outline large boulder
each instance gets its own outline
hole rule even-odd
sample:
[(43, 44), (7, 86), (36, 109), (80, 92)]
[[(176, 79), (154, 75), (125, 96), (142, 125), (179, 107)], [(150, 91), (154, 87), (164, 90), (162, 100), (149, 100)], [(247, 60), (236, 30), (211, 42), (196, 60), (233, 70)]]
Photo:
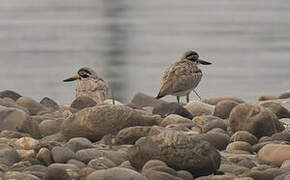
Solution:
[(229, 118), (229, 125), (233, 132), (239, 131), (242, 130), (248, 131), (254, 135), (259, 138), (263, 136), (270, 136), (275, 133), (282, 131), (284, 128), (280, 122), (279, 121), (276, 115), (271, 111), (270, 110), (259, 105), (246, 103), (242, 103), (242, 104), (237, 105), (232, 111)]
[(287, 160), (290, 160), (290, 145), (276, 144), (268, 144), (263, 147), (263, 148), (259, 150), (258, 155), (258, 157), (259, 163), (266, 164), (273, 166), (280, 167), (283, 162)]
[(146, 162), (153, 159), (160, 160), (166, 163), (170, 167), (176, 170), (186, 170), (192, 173), (195, 177), (198, 176), (207, 175), (215, 172), (219, 168), (221, 159), (220, 155), (216, 149), (212, 145), (206, 141), (200, 139), (199, 137), (189, 136), (184, 133), (176, 131), (170, 130), (163, 130), (158, 134), (141, 138), (136, 142), (134, 146), (130, 147), (128, 151), (129, 159), (131, 165), (137, 169), (141, 169)]
[(97, 106), (91, 107), (83, 109), (75, 114), (64, 121), (62, 128), (62, 134), (68, 139), (75, 137), (85, 137), (92, 141), (96, 141), (101, 139), (104, 135), (116, 133), (122, 129), (127, 127), (138, 126), (138, 125), (143, 126), (149, 126), (158, 124), (159, 117), (146, 115), (139, 113), (132, 109), (126, 106), (122, 105), (99, 105)]

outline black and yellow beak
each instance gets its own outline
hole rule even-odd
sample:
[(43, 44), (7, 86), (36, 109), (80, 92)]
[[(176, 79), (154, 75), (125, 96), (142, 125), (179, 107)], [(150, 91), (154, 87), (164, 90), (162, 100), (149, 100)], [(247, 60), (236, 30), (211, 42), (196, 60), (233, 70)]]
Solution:
[(208, 65), (213, 64), (209, 62), (204, 60), (199, 59), (196, 61), (200, 64), (204, 65)]
[(67, 82), (74, 81), (79, 79), (81, 78), (77, 75), (72, 77), (71, 77), (67, 79), (63, 80), (63, 82)]

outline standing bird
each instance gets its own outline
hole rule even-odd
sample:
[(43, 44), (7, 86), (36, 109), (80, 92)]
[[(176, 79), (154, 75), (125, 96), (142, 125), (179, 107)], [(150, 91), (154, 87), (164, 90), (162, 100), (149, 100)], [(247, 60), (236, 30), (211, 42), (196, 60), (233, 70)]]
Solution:
[(76, 75), (70, 78), (69, 78), (62, 81), (67, 82), (78, 80), (77, 82), (76, 91), (76, 97), (83, 96), (87, 96), (94, 100), (97, 104), (102, 103), (108, 97), (109, 93), (109, 88), (107, 82), (105, 82), (102, 78), (98, 77), (95, 71), (87, 67), (82, 67), (84, 68), (79, 69)]
[(163, 76), (161, 83), (161, 87), (158, 94), (156, 98), (158, 99), (163, 97), (167, 95), (170, 95), (177, 96), (177, 100), (179, 104), (180, 98), (180, 96), (186, 96), (187, 104), (189, 101), (189, 95), (191, 91), (194, 91), (197, 96), (201, 99), (201, 98), (194, 89), (196, 88), (200, 81), (202, 77), (202, 71), (198, 68), (198, 64), (209, 65), (212, 63), (199, 59), (199, 55), (195, 51), (189, 50), (191, 51), (186, 51), (178, 62), (176, 62), (167, 68)]

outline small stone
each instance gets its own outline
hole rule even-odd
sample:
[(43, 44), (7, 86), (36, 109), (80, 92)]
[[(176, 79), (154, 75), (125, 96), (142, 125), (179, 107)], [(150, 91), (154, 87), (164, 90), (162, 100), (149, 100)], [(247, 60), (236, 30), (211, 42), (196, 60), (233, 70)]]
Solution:
[(272, 102), (268, 102), (261, 104), (262, 106), (267, 108), (273, 112), (279, 119), (282, 118), (290, 118), (290, 112), (284, 107), (278, 103)]
[(75, 137), (77, 138), (73, 138), (68, 141), (65, 145), (65, 146), (69, 148), (73, 151), (76, 152), (80, 150), (89, 148), (93, 148), (94, 146), (91, 141), (86, 138), (80, 137)]
[(48, 168), (48, 170), (46, 174), (45, 175), (44, 180), (71, 180), (71, 179), (67, 173), (66, 170), (65, 170), (61, 168)]
[(20, 172), (14, 171), (9, 171), (4, 174), (4, 179), (7, 180), (13, 180), (11, 179), (16, 180), (40, 180), (39, 178), (33, 175)]
[(211, 105), (205, 103), (199, 102), (189, 102), (185, 107), (192, 115), (193, 117), (197, 116), (206, 115), (213, 115), (215, 107)]
[(219, 150), (223, 150), (226, 149), (227, 146), (230, 142), (230, 138), (227, 134), (221, 133), (207, 132), (209, 133), (201, 134), (200, 135), (201, 139), (208, 141), (209, 143)]
[(155, 107), (157, 105), (161, 105), (159, 104), (165, 103), (165, 101), (157, 99), (151, 96), (149, 96), (145, 94), (141, 93), (137, 93), (131, 101), (131, 103), (137, 106), (142, 107), (150, 106)]
[(41, 148), (37, 154), (36, 157), (39, 161), (43, 162), (45, 165), (49, 165), (53, 162), (51, 154), (49, 150), (50, 149), (45, 148)]
[(231, 140), (232, 142), (239, 141), (243, 141), (247, 142), (252, 145), (256, 144), (258, 141), (258, 140), (255, 136), (250, 133), (246, 131), (237, 131), (236, 133), (231, 136)]
[(184, 180), (194, 180), (193, 176), (192, 175), (192, 174), (187, 171), (182, 170), (178, 170), (180, 171), (177, 171), (177, 177), (179, 177), (183, 179)]
[(218, 128), (222, 129), (226, 131), (227, 129), (227, 127), (223, 120), (219, 119), (217, 119), (206, 123), (202, 128), (202, 132), (206, 133), (207, 132), (215, 128)]
[(192, 119), (193, 117), (192, 115), (188, 110), (178, 103), (161, 103), (163, 104), (159, 104), (155, 106), (152, 112), (154, 114), (158, 114), (162, 117), (165, 117), (171, 114), (176, 114), (189, 119)]
[(253, 153), (253, 150), (250, 144), (246, 142), (242, 141), (236, 141), (231, 143), (227, 146), (226, 151), (232, 153), (244, 151), (246, 152)]
[(95, 105), (97, 104), (94, 100), (87, 96), (80, 96), (78, 97), (72, 102), (71, 107), (79, 110), (89, 107), (97, 106)]
[(214, 114), (212, 115), (219, 117), (223, 119), (225, 119), (229, 118), (230, 113), (234, 107), (238, 105), (239, 103), (235, 101), (231, 100), (223, 100), (219, 102), (218, 102), (215, 107)]
[(36, 154), (34, 150), (29, 150), (19, 149), (17, 150), (16, 150), (19, 155), (22, 159), (27, 158), (35, 158)]
[(39, 141), (31, 137), (23, 137), (19, 139), (15, 142), (15, 144), (16, 148), (20, 149), (29, 150), (36, 150), (34, 149), (38, 148), (39, 144)]
[(47, 168), (59, 168), (65, 170), (68, 175), (71, 179), (79, 179), (80, 177), (80, 173), (79, 175), (80, 169), (80, 168), (73, 164), (68, 164), (58, 163), (54, 163), (48, 166), (50, 167)]
[(5, 144), (0, 144), (0, 164), (6, 164), (4, 165), (10, 166), (17, 162), (19, 162), (21, 159), (19, 155), (16, 150), (9, 146)]
[(60, 108), (57, 103), (48, 97), (44, 97), (40, 102), (40, 104), (41, 104), (50, 110), (51, 112), (58, 111)]
[(112, 161), (109, 159), (105, 157), (100, 157), (92, 160), (88, 163), (88, 167), (94, 168), (94, 169), (98, 170), (111, 168), (116, 167), (116, 164)]
[(290, 160), (290, 145), (278, 144), (267, 144), (263, 148), (262, 147), (258, 153), (258, 159), (259, 163), (266, 164), (273, 166), (280, 167), (283, 162), (287, 160)]
[(67, 161), (67, 164), (71, 164), (75, 165), (80, 168), (84, 168), (88, 166), (84, 163), (75, 159), (69, 159), (71, 160)]
[(64, 163), (71, 159), (75, 158), (75, 153), (70, 149), (66, 147), (63, 147), (57, 146), (55, 147), (51, 150), (52, 158), (54, 161), (54, 162), (59, 163)]
[(290, 98), (290, 90), (289, 90), (285, 92), (278, 96), (280, 97), (277, 98), (281, 99), (285, 99)]
[(175, 114), (171, 114), (167, 116), (162, 120), (161, 125), (161, 126), (165, 127), (171, 124), (184, 123), (191, 123), (192, 121), (190, 119), (182, 117), (182, 116)]
[(40, 131), (42, 136), (46, 136), (51, 135), (57, 133), (61, 130), (62, 119), (57, 119), (59, 120), (45, 120), (40, 123), (39, 126)]
[(234, 97), (217, 97), (215, 98), (203, 99), (202, 102), (205, 103), (212, 105), (215, 105), (219, 102), (225, 100), (229, 100), (234, 101), (240, 104), (240, 103), (244, 103), (244, 101), (238, 98)]
[(18, 138), (27, 137), (31, 136), (29, 134), (16, 131), (8, 130), (3, 130), (2, 132), (1, 130), (0, 137), (5, 137), (10, 139), (13, 138)]
[(0, 91), (0, 98), (3, 98), (8, 97), (14, 100), (15, 101), (21, 97), (23, 97), (21, 95), (13, 91), (9, 90), (3, 90), (5, 91)]
[(273, 100), (278, 99), (278, 97), (271, 95), (267, 94), (263, 94), (258, 97), (258, 101), (260, 101)]
[(46, 112), (49, 112), (48, 108), (47, 108), (34, 100), (32, 98), (26, 97), (21, 97), (15, 102), (19, 105), (27, 109), (30, 113), (32, 115), (42, 114)]

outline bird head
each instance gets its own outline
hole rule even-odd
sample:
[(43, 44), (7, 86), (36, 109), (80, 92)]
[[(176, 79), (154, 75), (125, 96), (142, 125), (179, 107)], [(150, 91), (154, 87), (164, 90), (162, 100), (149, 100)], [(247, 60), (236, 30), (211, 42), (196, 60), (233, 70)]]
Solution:
[(79, 69), (77, 73), (78, 74), (74, 76), (67, 79), (63, 80), (63, 82), (68, 82), (72, 81), (85, 79), (89, 78), (93, 78), (97, 76), (95, 71), (87, 67), (82, 67), (84, 68)]
[(185, 59), (196, 63), (197, 64), (208, 65), (212, 64), (211, 63), (201, 59), (199, 59), (199, 56), (197, 52), (190, 50), (191, 51), (186, 51), (183, 55), (181, 59)]

